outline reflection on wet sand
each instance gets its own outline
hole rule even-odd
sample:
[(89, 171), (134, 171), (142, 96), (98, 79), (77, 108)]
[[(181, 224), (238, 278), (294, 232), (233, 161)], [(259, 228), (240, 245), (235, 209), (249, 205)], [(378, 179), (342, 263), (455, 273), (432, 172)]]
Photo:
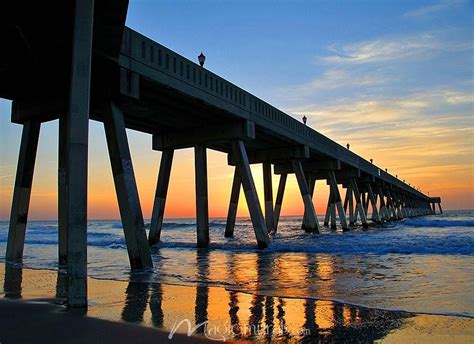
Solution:
[[(97, 314), (97, 309), (107, 310), (107, 318), (153, 326), (171, 331), (181, 320), (187, 319), (193, 329), (197, 324), (196, 332), (212, 338), (228, 338), (262, 341), (279, 340), (277, 341), (295, 340), (305, 342), (335, 342), (339, 341), (368, 342), (385, 337), (389, 332), (400, 327), (410, 314), (357, 307), (329, 301), (295, 298), (285, 298), (257, 293), (252, 294), (201, 284), (194, 286), (173, 286), (160, 283), (159, 277), (155, 275), (145, 276), (135, 276), (121, 292), (117, 288), (124, 285), (124, 282), (106, 281), (91, 281), (91, 294), (96, 294), (96, 300), (90, 311), (92, 315)], [(6, 297), (22, 297), (22, 269), (5, 264), (4, 292)], [(258, 283), (274, 279), (274, 273), (279, 274), (278, 262), (256, 255), (255, 266)], [(319, 277), (320, 267), (316, 258), (308, 254), (305, 263), (307, 285), (301, 284), (302, 289), (311, 288), (311, 281)], [(212, 272), (209, 263), (208, 251), (199, 251), (196, 256), (196, 273), (202, 276)], [(65, 274), (58, 273), (56, 279), (56, 297), (60, 298), (64, 296), (66, 285)], [(237, 271), (242, 265), (229, 262), (227, 274), (234, 276), (245, 273)], [(177, 332), (187, 333), (189, 329), (187, 324), (177, 327)], [(326, 266), (325, 271), (331, 271)]]

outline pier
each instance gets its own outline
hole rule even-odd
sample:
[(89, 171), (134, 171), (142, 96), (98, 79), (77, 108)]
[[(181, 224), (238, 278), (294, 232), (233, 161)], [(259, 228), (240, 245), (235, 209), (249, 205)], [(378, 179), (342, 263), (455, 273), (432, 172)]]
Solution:
[[(58, 195), (58, 262), (67, 268), (69, 307), (83, 307), (87, 306), (87, 189), (88, 119), (103, 122), (131, 269), (139, 269), (153, 267), (149, 246), (160, 241), (171, 169), (175, 150), (193, 147), (195, 155), (196, 213), (197, 226), (196, 239), (197, 247), (208, 247), (209, 240), (207, 149), (227, 153), (229, 165), (235, 167), (226, 228), (222, 235), (233, 237), (239, 196), (242, 187), (249, 210), (257, 246), (264, 249), (270, 245), (269, 233), (277, 231), (288, 174), (295, 174), (304, 208), (301, 230), (311, 233), (319, 233), (321, 224), (335, 230), (339, 226), (349, 232), (356, 224), (367, 228), (370, 223), (380, 223), (436, 213), (435, 204), (442, 213), (440, 197), (429, 197), (371, 162), (237, 86), (147, 37), (125, 26), (128, 4), (125, 0), (78, 0), (74, 1), (52, 1), (47, 4), (18, 1), (8, 4), (8, 17), (1, 29), (7, 48), (0, 56), (0, 97), (12, 100), (11, 121), (23, 127), (11, 212), (6, 256), (7, 260), (22, 260), (34, 168), (41, 123), (59, 120)], [(152, 149), (162, 152), (150, 229), (147, 237), (126, 132), (127, 127), (153, 136)], [(317, 214), (312, 198), (317, 180), (325, 180), (330, 190), (326, 214)], [(264, 183), (264, 201), (260, 203), (251, 169), (252, 164), (262, 164)], [(279, 189), (273, 191), (271, 182), (272, 174), (280, 175)], [(60, 18), (53, 13), (64, 13)]]

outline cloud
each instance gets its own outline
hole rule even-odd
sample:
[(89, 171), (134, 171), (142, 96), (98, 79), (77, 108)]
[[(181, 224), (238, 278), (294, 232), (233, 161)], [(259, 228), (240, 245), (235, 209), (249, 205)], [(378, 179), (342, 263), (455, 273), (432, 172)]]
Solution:
[(353, 43), (341, 46), (333, 45), (328, 48), (334, 54), (320, 58), (321, 61), (332, 64), (357, 64), (374, 63), (401, 60), (406, 60), (410, 58), (431, 58), (434, 52), (447, 51), (464, 51), (472, 49), (472, 42), (466, 42), (454, 41), (442, 36), (447, 34), (445, 31), (443, 34), (432, 32), (427, 32), (409, 36), (391, 37), (381, 38), (373, 40)]
[(316, 91), (333, 90), (338, 89), (368, 87), (384, 84), (387, 80), (380, 74), (376, 72), (368, 73), (361, 73), (339, 69), (328, 69), (319, 77), (315, 78), (310, 81), (300, 85), (283, 88), (279, 91), (285, 95), (285, 97), (295, 98), (299, 98), (311, 95)]
[(403, 17), (408, 18), (421, 17), (449, 9), (458, 7), (465, 4), (467, 2), (463, 0), (444, 0), (432, 5), (423, 6), (413, 10), (408, 11), (403, 14)]

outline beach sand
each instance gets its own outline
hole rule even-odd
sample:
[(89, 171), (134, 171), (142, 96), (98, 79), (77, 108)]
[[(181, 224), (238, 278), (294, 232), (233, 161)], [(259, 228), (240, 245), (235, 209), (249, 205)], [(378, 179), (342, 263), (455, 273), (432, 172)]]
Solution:
[[(5, 297), (0, 303), (0, 343), (37, 342), (137, 342), (141, 343), (169, 341), (168, 336), (173, 328), (178, 328), (171, 341), (181, 342), (202, 342), (210, 340), (274, 342), (327, 342), (442, 343), (472, 343), (474, 339), (474, 319), (462, 317), (416, 314), (359, 307), (330, 301), (299, 298), (282, 298), (277, 296), (252, 294), (206, 285), (188, 286), (135, 282), (89, 279), (89, 308), (86, 314), (66, 310), (64, 305), (66, 289), (65, 275), (56, 271), (24, 269), (0, 263), (0, 293)], [(193, 336), (187, 337), (188, 322)], [(205, 324), (194, 331), (195, 324)]]

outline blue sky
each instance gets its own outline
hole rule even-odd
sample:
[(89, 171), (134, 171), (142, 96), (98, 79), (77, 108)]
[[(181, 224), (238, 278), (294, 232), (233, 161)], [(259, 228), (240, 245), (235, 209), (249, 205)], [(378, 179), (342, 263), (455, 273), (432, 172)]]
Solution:
[[(407, 1), (193, 1), (176, 0), (138, 1), (130, 0), (127, 25), (194, 61), (201, 50), (207, 57), (205, 67), (220, 75), (296, 117), (307, 116), (309, 125), (344, 145), (349, 141), (352, 149), (432, 195), (441, 195), (446, 208), (474, 208), (474, 57), (473, 50), (474, 6), (472, 1), (455, 0)], [(57, 149), (57, 122), (50, 122), (42, 127), (32, 199), (33, 217), (42, 218), (56, 201)], [(22, 127), (10, 123), (10, 102), (0, 99), (0, 220), (8, 217)], [(159, 153), (151, 151), (151, 136), (128, 131), (145, 217), (149, 216), (153, 198), (154, 180), (159, 159)], [(114, 192), (102, 125), (90, 122), (90, 189), (100, 190), (109, 196)], [(98, 210), (105, 200), (98, 196), (92, 206), (94, 218), (109, 218), (118, 216), (116, 205), (113, 213)], [(178, 153), (185, 165), (192, 169), (192, 151)], [(225, 176), (228, 185), (218, 199), (227, 199), (232, 174), (230, 170)], [(225, 156), (208, 159), (219, 172), (217, 161), (225, 165)], [(178, 182), (193, 187), (193, 177), (183, 177)], [(319, 202), (323, 207), (326, 201), (320, 198)], [(222, 204), (223, 213), (228, 205)], [(55, 217), (52, 212), (45, 217)]]

